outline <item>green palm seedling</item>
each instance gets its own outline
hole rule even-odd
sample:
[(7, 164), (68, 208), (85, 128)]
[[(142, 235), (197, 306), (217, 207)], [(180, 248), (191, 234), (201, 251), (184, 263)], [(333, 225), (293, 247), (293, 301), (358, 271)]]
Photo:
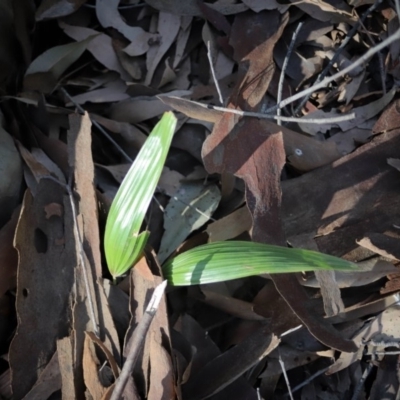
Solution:
[[(190, 285), (216, 282), (246, 277), (253, 275), (316, 270), (354, 270), (355, 264), (342, 259), (309, 250), (296, 249), (251, 242), (233, 241), (206, 244), (187, 251), (167, 261), (163, 268), (165, 277), (171, 285)], [(105, 235), (105, 252), (109, 270), (114, 279), (123, 274), (135, 263), (142, 254), (150, 232), (140, 232), (141, 225), (160, 176), (172, 139), (176, 124), (176, 119), (172, 112), (167, 112), (150, 134), (121, 185), (111, 207), (107, 221)]]
[(175, 129), (177, 120), (172, 111), (164, 114), (162, 118), (152, 131), (140, 151), (124, 179), (113, 201), (107, 218), (104, 241), (106, 259), (109, 270), (114, 279), (124, 274), (140, 257), (148, 240), (149, 232), (147, 231), (140, 233), (140, 229), (163, 168)]

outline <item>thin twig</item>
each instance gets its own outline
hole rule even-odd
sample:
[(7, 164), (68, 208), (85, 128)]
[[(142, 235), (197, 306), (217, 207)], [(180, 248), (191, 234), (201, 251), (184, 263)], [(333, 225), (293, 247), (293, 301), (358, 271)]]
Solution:
[(399, 355), (400, 353), (400, 351), (373, 351), (371, 352), (367, 352), (366, 355), (385, 355), (383, 356), (390, 355)]
[(277, 120), (279, 119), (286, 122), (291, 122), (312, 123), (316, 124), (329, 123), (335, 123), (355, 119), (355, 113), (346, 114), (341, 116), (336, 117), (324, 118), (309, 118), (287, 117), (274, 115), (254, 112), (244, 111), (235, 109), (203, 104), (196, 102), (197, 105), (202, 105), (206, 108), (210, 108), (215, 110), (234, 114), (247, 117), (253, 117), (263, 119), (273, 119)]
[[(291, 400), (294, 400), (290, 384), (285, 367), (284, 363), (279, 352), (279, 357), (278, 359), (285, 381), (288, 391), (287, 395), (289, 396)], [(277, 350), (279, 351), (279, 349)]]
[(73, 193), (71, 187), (72, 183), (70, 178), (68, 184), (64, 184), (55, 178), (51, 176), (44, 176), (43, 179), (49, 179), (55, 182), (61, 186), (67, 191), (72, 213), (73, 219), (74, 234), (77, 240), (79, 248), (79, 258), (83, 273), (84, 283), (88, 301), (89, 311), (90, 318), (93, 326), (93, 330), (97, 337), (100, 337), (99, 325), (96, 320), (94, 308), (94, 301), (93, 301), (90, 289), (88, 273), (89, 267), (86, 262), (85, 253), (83, 246), (83, 239), (80, 232), (78, 225), (77, 214), (74, 199)]
[(319, 89), (326, 87), (331, 82), (336, 80), (346, 74), (360, 65), (368, 61), (368, 59), (395, 41), (400, 39), (400, 28), (394, 34), (390, 36), (379, 44), (369, 50), (362, 56), (357, 60), (347, 67), (330, 77), (326, 78), (319, 83), (308, 88), (282, 101), (276, 105), (266, 110), (267, 113), (274, 112), (279, 108), (282, 108), (307, 95)]
[[(329, 370), (330, 366), (318, 371), (302, 382), (298, 385), (296, 386), (292, 389), (292, 393), (294, 393), (302, 388), (308, 384), (313, 380), (324, 373), (328, 370)], [(284, 396), (288, 397), (289, 395), (289, 393), (288, 393)]]
[[(383, 0), (377, 0), (361, 17), (355, 24), (349, 32), (337, 50), (336, 50), (334, 55), (327, 65), (317, 78), (313, 86), (316, 85), (324, 79), (332, 67), (338, 59), (340, 55), (345, 48), (356, 33), (359, 28), (361, 24), (367, 17), (370, 14), (376, 9)], [(295, 111), (295, 115), (297, 115), (309, 99), (310, 94), (304, 98)]]
[[(278, 86), (277, 99), (277, 103), (280, 103), (282, 100), (282, 96), (284, 80), (285, 75), (289, 60), (293, 50), (298, 35), (303, 25), (303, 22), (300, 22), (297, 27), (292, 36), (291, 42), (284, 60), (281, 72)], [(277, 116), (281, 116), (281, 110), (279, 107), (277, 111)], [(282, 120), (278, 119), (276, 124), (281, 125), (282, 124)]]
[[(94, 126), (113, 144), (128, 162), (132, 163), (134, 161), (129, 156), (121, 147), (103, 128), (96, 120), (90, 117), (90, 114), (89, 116), (91, 121)], [(61, 87), (60, 89), (64, 94), (74, 105), (78, 110), (80, 112), (85, 115), (85, 110), (72, 98), (66, 90), (65, 88)]]
[(210, 68), (212, 75), (216, 88), (219, 98), (220, 103), (223, 105), (224, 103), (222, 95), (217, 78), (215, 72), (212, 58), (210, 41), (207, 41), (207, 54), (210, 66)]
[(141, 349), (146, 337), (147, 332), (155, 315), (165, 290), (168, 281), (165, 280), (155, 288), (152, 296), (144, 314), (133, 333), (130, 343), (129, 351), (120, 375), (116, 380), (114, 389), (112, 394), (110, 400), (119, 400), (122, 396), (124, 389), (139, 355)]
[(364, 372), (355, 389), (354, 390), (351, 400), (357, 400), (359, 399), (359, 395), (364, 384), (367, 378), (371, 372), (373, 367), (374, 366), (372, 362), (370, 362)]
[(397, 17), (399, 21), (400, 24), (400, 4), (399, 0), (394, 0), (396, 9)]

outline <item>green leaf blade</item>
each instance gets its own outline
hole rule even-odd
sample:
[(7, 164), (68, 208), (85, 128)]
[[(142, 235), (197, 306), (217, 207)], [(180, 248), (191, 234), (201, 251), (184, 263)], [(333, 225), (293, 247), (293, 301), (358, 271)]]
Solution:
[(213, 283), (263, 274), (285, 273), (320, 270), (335, 270), (348, 271), (357, 268), (355, 264), (345, 260), (325, 254), (303, 249), (295, 249), (252, 242), (234, 241), (216, 242), (203, 245), (187, 251), (168, 261), (163, 268), (164, 276), (171, 285), (180, 286), (199, 284)]
[(172, 111), (164, 114), (162, 118), (153, 130), (144, 144), (124, 179), (111, 206), (106, 225), (104, 242), (107, 264), (111, 274), (115, 278), (125, 273), (141, 255), (147, 241), (148, 234), (139, 234), (147, 210), (161, 174), (174, 133), (177, 121)]

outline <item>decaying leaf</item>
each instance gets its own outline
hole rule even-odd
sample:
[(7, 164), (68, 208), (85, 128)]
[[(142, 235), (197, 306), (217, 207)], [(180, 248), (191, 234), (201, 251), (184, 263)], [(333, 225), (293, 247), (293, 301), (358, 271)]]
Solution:
[(31, 64), (26, 72), (24, 80), (24, 86), (25, 90), (32, 91), (37, 90), (46, 93), (50, 93), (54, 88), (58, 81), (69, 66), (77, 60), (84, 52), (90, 42), (96, 36), (91, 36), (82, 41), (54, 47), (48, 50), (35, 59)]
[(195, 182), (182, 184), (179, 189), (171, 199), (165, 209), (164, 224), (165, 232), (161, 241), (158, 257), (161, 263), (185, 240), (190, 233), (204, 225), (209, 219), (219, 204), (220, 198), (220, 191), (216, 185), (204, 186), (202, 182)]
[[(281, 361), (296, 399), (343, 398), (359, 393), (358, 398), (394, 398), (399, 390), (398, 355), (386, 354), (398, 348), (399, 239), (400, 123), (396, 84), (400, 80), (399, 40), (366, 59), (363, 55), (399, 31), (396, 3), (368, 0), (240, 1), (114, 0), (6, 0), (0, 3), (0, 32), (5, 39), (0, 46), (1, 127), (0, 244), (0, 346), (3, 352), (0, 376), (0, 397), (44, 400), (52, 397), (110, 399), (153, 288), (165, 278), (169, 279), (171, 262), (210, 246), (203, 256), (211, 258), (210, 249), (232, 248), (240, 251), (226, 264), (221, 283), (169, 288), (145, 337), (135, 369), (129, 377), (122, 397), (129, 399), (267, 399), (288, 397)], [(173, 107), (182, 114), (144, 225), (151, 231), (149, 243), (135, 269), (117, 285), (107, 280), (107, 266), (100, 253), (101, 236), (111, 201), (128, 169), (151, 132), (159, 115)], [(334, 262), (357, 268), (347, 271), (314, 271), (322, 265), (303, 258), (299, 274), (265, 274), (227, 281), (227, 277), (250, 276), (249, 250), (249, 239), (299, 248), (283, 250), (305, 255), (308, 249), (341, 257)], [(300, 108), (300, 99), (281, 110), (283, 116), (324, 118), (355, 113), (356, 119), (334, 123), (290, 123), (232, 115), (214, 108), (214, 104), (240, 111), (261, 112), (311, 86), (319, 73), (339, 73), (356, 61), (362, 64), (313, 92)], [(195, 272), (204, 277), (207, 269), (195, 260)], [(181, 193), (191, 187), (196, 188), (187, 199)], [(158, 261), (168, 260), (162, 271)]]
[[(68, 328), (72, 322), (72, 311), (69, 307), (69, 300), (74, 282), (74, 270), (77, 264), (76, 245), (73, 233), (73, 223), (69, 203), (64, 199), (64, 195), (58, 184), (49, 180), (41, 180), (34, 199), (28, 190), (25, 195), (24, 202), (15, 238), (15, 245), (19, 253), (19, 270), (17, 286), (17, 309), (19, 322), (17, 334), (14, 339), (10, 351), (10, 364), (13, 371), (13, 379), (12, 383), (13, 395), (17, 398), (22, 398), (30, 391), (56, 350), (56, 339), (68, 335)], [(62, 207), (63, 211), (62, 215), (58, 216), (47, 217), (44, 210), (47, 205), (55, 203)], [(32, 348), (32, 343), (40, 344)], [(36, 313), (30, 311), (35, 307)]]
[(90, 41), (86, 49), (91, 52), (94, 57), (106, 67), (110, 70), (118, 72), (123, 80), (130, 80), (128, 74), (122, 67), (116, 55), (112, 45), (112, 39), (107, 35), (89, 28), (69, 25), (63, 22), (59, 22), (60, 26), (66, 34), (75, 40), (80, 41), (84, 40), (91, 36), (95, 37)]
[(96, 14), (98, 19), (102, 26), (106, 28), (111, 27), (115, 29), (125, 36), (131, 43), (125, 50), (129, 55), (134, 56), (144, 54), (149, 48), (149, 42), (151, 39), (155, 39), (155, 35), (145, 32), (142, 28), (130, 26), (123, 20), (118, 10), (119, 0), (100, 0), (96, 2)]
[(40, 4), (36, 12), (36, 21), (40, 21), (50, 19), (66, 16), (71, 14), (77, 10), (84, 4), (86, 0), (43, 0)]

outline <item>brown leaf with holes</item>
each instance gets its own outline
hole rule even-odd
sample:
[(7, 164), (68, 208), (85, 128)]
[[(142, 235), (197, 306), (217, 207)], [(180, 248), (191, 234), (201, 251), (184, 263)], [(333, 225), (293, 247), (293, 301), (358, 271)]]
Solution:
[[(69, 301), (74, 283), (74, 273), (77, 263), (70, 206), (65, 200), (63, 191), (57, 183), (49, 180), (40, 180), (35, 199), (28, 190), (25, 195), (22, 210), (14, 242), (19, 254), (17, 297), (17, 310), (19, 322), (17, 333), (12, 343), (9, 354), (12, 371), (12, 384), (14, 398), (23, 398), (32, 388), (54, 353), (56, 349), (56, 339), (67, 335), (72, 318)], [(64, 211), (63, 215), (46, 219), (45, 206), (53, 203), (63, 205)], [(63, 244), (59, 245), (55, 241), (64, 238)], [(32, 348), (32, 342), (37, 344)], [(31, 313), (34, 308), (36, 313)]]

